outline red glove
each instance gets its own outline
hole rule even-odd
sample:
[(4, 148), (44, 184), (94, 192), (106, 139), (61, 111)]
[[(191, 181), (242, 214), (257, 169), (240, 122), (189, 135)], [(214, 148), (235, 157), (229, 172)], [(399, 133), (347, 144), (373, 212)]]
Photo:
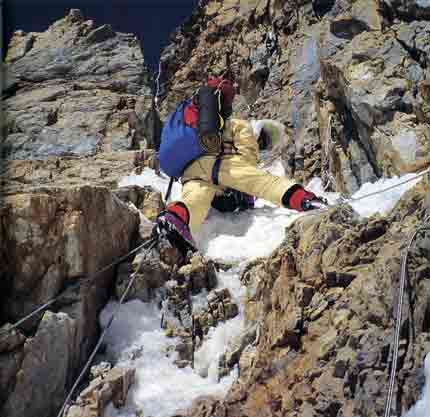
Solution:
[(303, 203), (307, 201), (318, 200), (315, 194), (306, 190), (300, 186), (297, 186), (288, 199), (288, 208), (296, 210), (301, 212), (310, 209)]

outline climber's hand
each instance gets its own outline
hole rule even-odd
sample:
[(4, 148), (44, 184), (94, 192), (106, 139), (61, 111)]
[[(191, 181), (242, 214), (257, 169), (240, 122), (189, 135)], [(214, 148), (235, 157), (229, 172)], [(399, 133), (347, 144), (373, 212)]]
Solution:
[(304, 199), (301, 204), (303, 212), (304, 211), (314, 210), (317, 209), (325, 209), (329, 206), (327, 200), (321, 197), (318, 197), (314, 195), (314, 197), (310, 199)]
[(299, 186), (295, 186), (294, 190), (289, 198), (288, 203), (288, 208), (290, 208), (301, 212), (311, 210), (324, 208), (328, 207), (327, 201), (321, 197), (318, 197), (313, 193), (304, 189), (303, 187)]

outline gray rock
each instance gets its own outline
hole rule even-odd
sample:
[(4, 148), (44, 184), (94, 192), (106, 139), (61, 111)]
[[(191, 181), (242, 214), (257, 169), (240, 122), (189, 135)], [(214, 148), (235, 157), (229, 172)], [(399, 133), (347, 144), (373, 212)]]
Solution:
[(2, 410), (2, 416), (9, 417), (31, 415), (45, 416), (54, 415), (60, 406), (64, 397), (66, 387), (69, 382), (69, 366), (76, 354), (74, 348), (76, 341), (76, 332), (75, 321), (65, 314), (46, 312), (36, 333), (33, 338), (27, 340), (24, 350), (23, 358), (17, 378), (13, 393), (9, 396)]
[(23, 350), (19, 350), (11, 352), (0, 353), (0, 409), (10, 394), (13, 390), (16, 382), (16, 377), (20, 369), (24, 355)]
[(10, 324), (6, 324), (0, 328), (0, 332), (3, 332), (0, 335), (0, 354), (5, 352), (9, 352), (14, 350), (25, 342), (25, 336), (17, 329), (10, 330), (12, 326)]
[[(5, 105), (8, 136), (5, 145), (6, 156), (10, 159), (35, 159), (66, 155), (88, 156), (100, 152), (126, 150), (135, 147), (128, 122), (128, 114), (134, 110), (139, 94), (150, 95), (150, 75), (144, 64), (142, 52), (136, 37), (130, 34), (115, 33), (109, 25), (95, 27), (94, 22), (84, 20), (78, 9), (49, 27), (45, 32), (28, 35), (17, 33), (12, 39), (8, 51), (6, 71), (10, 80), (6, 82), (6, 96)], [(150, 102), (140, 109), (143, 119), (152, 107)]]
[[(1, 265), (2, 275), (8, 283), (1, 300), (1, 317), (16, 321), (59, 294), (66, 284), (75, 284), (77, 280), (91, 275), (127, 252), (138, 227), (138, 215), (110, 193), (106, 188), (86, 187), (36, 189), (30, 194), (13, 195), (3, 199), (2, 221), (7, 242), (1, 239), (1, 257), (7, 256), (8, 262)], [(7, 372), (17, 371), (16, 375), (7, 374), (3, 380), (9, 381), (9, 395), (1, 415), (5, 417), (23, 415), (24, 411), (33, 415), (53, 415), (64, 397), (64, 391), (78, 368), (87, 357), (98, 333), (98, 314), (105, 303), (114, 275), (112, 270), (107, 270), (95, 278), (90, 292), (85, 285), (79, 290), (71, 291), (56, 303), (56, 308), (64, 311), (56, 314), (47, 311), (38, 325), (40, 313), (21, 325), (28, 331), (36, 331), (34, 338), (27, 338), (23, 350), (24, 359), (22, 365), (16, 365), (22, 338), (15, 334), (1, 343), (6, 350), (16, 349), (6, 354)]]
[(84, 417), (89, 415), (93, 416), (102, 417), (104, 414), (106, 406), (111, 402), (116, 409), (124, 406), (127, 396), (129, 390), (134, 381), (135, 369), (131, 368), (122, 368), (116, 367), (105, 372), (102, 377), (97, 377), (92, 380), (87, 388), (82, 391), (76, 400), (76, 404), (71, 406), (66, 415), (68, 417)]
[(408, 20), (411, 19), (430, 19), (430, 4), (428, 0), (392, 0), (390, 1), (384, 1), (384, 3), (390, 10), (392, 14)]

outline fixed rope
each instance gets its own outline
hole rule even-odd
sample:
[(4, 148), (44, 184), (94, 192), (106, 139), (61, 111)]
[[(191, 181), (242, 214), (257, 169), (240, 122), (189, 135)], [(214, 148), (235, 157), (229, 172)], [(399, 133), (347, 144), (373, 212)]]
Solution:
[(324, 212), (328, 211), (330, 209), (342, 206), (346, 204), (351, 203), (357, 202), (367, 198), (382, 194), (386, 192), (401, 186), (407, 183), (412, 182), (416, 180), (429, 174), (430, 172), (430, 167), (424, 171), (408, 179), (404, 180), (400, 182), (377, 191), (373, 192), (357, 197), (344, 198), (342, 197), (340, 202), (323, 208), (320, 208), (316, 210), (308, 211), (302, 214), (301, 217), (309, 215), (315, 215)]
[(159, 111), (159, 102), (160, 84), (160, 80), (162, 69), (161, 64), (161, 60), (159, 63), (157, 76), (155, 81), (156, 87), (155, 91), (154, 104), (157, 111)]
[(67, 290), (70, 291), (78, 288), (84, 284), (92, 282), (94, 278), (126, 259), (131, 255), (137, 252), (141, 249), (147, 244), (152, 245), (152, 239), (143, 243), (119, 258), (97, 271), (89, 277), (74, 284), (69, 287), (59, 295), (46, 302), (24, 317), (20, 319), (20, 320), (4, 329), (0, 330), (0, 337), (4, 334), (8, 333), (18, 327), (26, 321), (53, 304), (57, 301), (64, 297)]
[(397, 368), (400, 337), (402, 315), (403, 301), (407, 272), (407, 262), (410, 249), (416, 237), (420, 231), (426, 230), (430, 230), (430, 224), (428, 224), (430, 217), (428, 217), (413, 233), (410, 238), (406, 248), (402, 256), (401, 265), (401, 273), (399, 287), (399, 292), (397, 306), (395, 329), (394, 335), (394, 339), (392, 347), (393, 351), (393, 357), (391, 365), (391, 370), (390, 374), (389, 387), (385, 404), (384, 417), (390, 417)]
[[(375, 192), (370, 193), (356, 198), (343, 199), (339, 203), (315, 210), (309, 211), (302, 213), (300, 217), (319, 214), (333, 208), (339, 207), (352, 202), (357, 202), (370, 197), (381, 194), (422, 177), (426, 175), (430, 172), (430, 168), (429, 168), (413, 177)], [(153, 239), (145, 242), (118, 259), (98, 271), (88, 278), (77, 283), (67, 288), (70, 291), (88, 282), (92, 281), (95, 277), (121, 262), (148, 244), (151, 245)], [(41, 311), (42, 311), (60, 299), (66, 294), (63, 293), (45, 303), (12, 325), (4, 329), (0, 330), (0, 336), (11, 331)]]
[[(430, 230), (430, 225), (425, 225), (416, 229), (409, 241), (402, 259), (401, 277), (400, 282), (399, 299), (397, 307), (397, 312), (393, 353), (393, 358), (391, 370), (389, 390), (388, 392), (384, 417), (389, 417), (392, 401), (398, 357), (398, 352), (400, 336), (401, 319), (403, 299), (407, 270), (407, 259), (410, 248), (417, 235), (420, 230)], [(61, 417), (73, 394), (89, 367), (102, 343), (107, 332), (114, 320), (129, 291), (135, 280), (137, 273), (133, 273), (125, 291), (122, 295), (115, 312), (111, 316), (88, 360), (69, 392), (63, 404), (57, 417)], [(359, 197), (346, 199), (335, 205), (304, 213), (303, 215), (311, 215), (326, 211), (332, 208), (343, 205), (346, 203), (355, 202), (377, 195), (381, 194), (405, 184), (416, 180), (426, 175), (430, 172), (430, 168), (413, 177), (375, 192), (369, 193)], [(70, 290), (78, 287), (87, 282), (93, 281), (95, 277), (126, 259), (131, 255), (146, 246), (147, 251), (151, 250), (158, 241), (154, 238), (143, 243), (108, 265), (102, 268), (88, 278), (75, 284), (68, 288)], [(11, 326), (0, 331), (0, 336), (11, 331), (64, 296), (64, 291), (63, 293), (45, 303), (23, 318)]]
[[(57, 416), (58, 417), (62, 417), (65, 410), (74, 392), (78, 386), (87, 371), (99, 349), (110, 327), (117, 315), (125, 299), (135, 280), (137, 276), (137, 271), (131, 275), (131, 278), (118, 303), (114, 312), (110, 317), (106, 326), (103, 330), (96, 345), (75, 382), (69, 392)], [(154, 247), (157, 242), (156, 238), (153, 238), (150, 245), (146, 249), (147, 251), (144, 258), (143, 257), (142, 262), (144, 261), (148, 252)]]

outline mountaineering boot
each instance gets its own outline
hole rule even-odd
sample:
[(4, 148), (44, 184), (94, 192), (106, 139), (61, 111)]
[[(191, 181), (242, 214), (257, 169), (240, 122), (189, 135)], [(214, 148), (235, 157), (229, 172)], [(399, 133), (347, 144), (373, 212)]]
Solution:
[(313, 193), (306, 190), (300, 185), (293, 185), (284, 195), (282, 199), (283, 205), (287, 208), (299, 211), (299, 212), (327, 208), (328, 204), (326, 200), (320, 197), (318, 197)]
[(187, 207), (181, 202), (168, 204), (165, 210), (161, 212), (157, 218), (156, 223), (153, 229), (153, 236), (158, 239), (165, 238), (170, 244), (172, 246), (178, 249), (182, 254), (186, 258), (188, 251), (195, 252), (197, 251), (196, 245), (190, 232), (188, 224), (189, 222), (189, 213)]

